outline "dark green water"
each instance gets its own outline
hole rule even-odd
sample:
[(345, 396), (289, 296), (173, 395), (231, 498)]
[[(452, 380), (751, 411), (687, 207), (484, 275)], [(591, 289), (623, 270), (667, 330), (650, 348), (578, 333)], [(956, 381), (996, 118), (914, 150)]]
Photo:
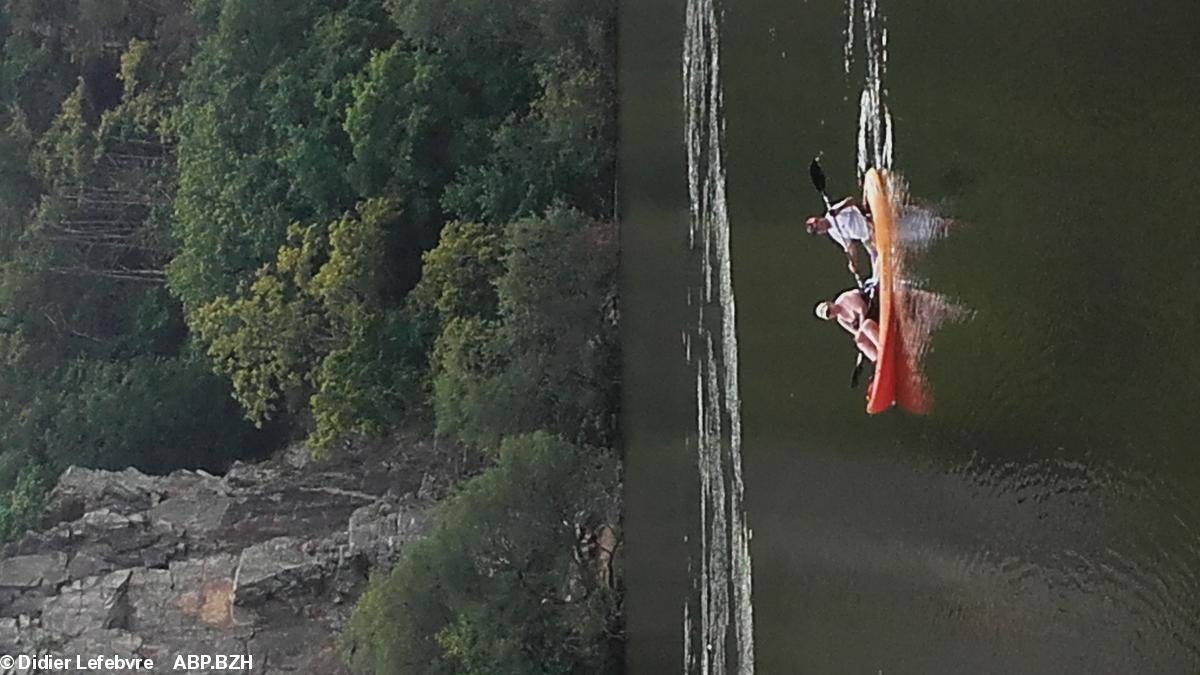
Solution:
[[(800, 222), (820, 209), (805, 173), (808, 159), (822, 152), (832, 192), (852, 193), (862, 63), (842, 72), (846, 6), (836, 1), (725, 3), (720, 51), (726, 127), (724, 143), (744, 441), (746, 520), (752, 531), (754, 647), (758, 673), (1200, 673), (1200, 316), (1200, 70), (1200, 3), (1164, 2), (879, 0), (889, 33), (887, 87), (895, 138), (895, 168), (909, 180), (913, 196), (934, 202), (959, 224), (922, 268), (932, 286), (975, 310), (975, 319), (939, 332), (927, 368), (938, 406), (929, 418), (863, 415), (862, 391), (846, 387), (853, 354), (844, 334), (811, 318), (811, 305), (848, 284), (834, 247), (804, 236)], [(630, 673), (664, 673), (684, 670), (683, 608), (693, 594), (698, 482), (695, 451), (696, 385), (680, 339), (692, 322), (683, 84), (684, 2), (655, 0), (622, 3), (622, 176), (627, 454), (627, 558)]]

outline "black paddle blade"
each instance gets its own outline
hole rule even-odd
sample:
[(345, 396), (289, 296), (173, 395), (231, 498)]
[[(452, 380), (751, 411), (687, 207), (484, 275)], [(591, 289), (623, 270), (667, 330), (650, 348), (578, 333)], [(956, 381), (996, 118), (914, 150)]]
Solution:
[(857, 361), (851, 376), (851, 388), (857, 388), (862, 373), (864, 368), (864, 357), (860, 354)]
[(817, 159), (814, 158), (811, 163), (809, 168), (810, 172), (810, 177), (818, 192), (824, 194), (826, 191), (826, 177)]

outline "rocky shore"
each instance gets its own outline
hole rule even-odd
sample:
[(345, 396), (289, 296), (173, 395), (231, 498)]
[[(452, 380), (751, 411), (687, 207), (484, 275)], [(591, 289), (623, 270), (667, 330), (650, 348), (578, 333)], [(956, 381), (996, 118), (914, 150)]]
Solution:
[[(463, 468), (455, 450), (409, 439), (366, 448), (346, 448), (327, 461), (313, 461), (305, 448), (293, 448), (259, 464), (236, 464), (222, 477), (199, 471), (179, 471), (166, 476), (149, 476), (132, 469), (113, 472), (72, 467), (63, 474), (51, 496), (42, 528), (0, 548), (0, 654), (62, 657), (74, 664), (77, 656), (139, 658), (154, 661), (153, 672), (215, 672), (215, 668), (172, 669), (179, 655), (240, 655), (244, 668), (227, 672), (336, 674), (346, 672), (335, 646), (336, 637), (371, 573), (389, 568), (406, 547), (429, 531), (432, 507), (449, 489)], [(0, 675), (75, 671), (1, 665)], [(132, 671), (99, 669), (97, 673)]]

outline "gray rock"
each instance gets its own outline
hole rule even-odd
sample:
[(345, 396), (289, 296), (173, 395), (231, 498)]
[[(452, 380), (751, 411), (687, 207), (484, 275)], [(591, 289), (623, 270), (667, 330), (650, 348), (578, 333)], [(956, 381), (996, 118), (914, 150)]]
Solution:
[(70, 656), (76, 655), (93, 656), (118, 656), (129, 658), (138, 656), (144, 642), (140, 637), (122, 629), (91, 629), (66, 643), (60, 653)]
[(298, 445), (287, 449), (281, 452), (281, 459), (284, 464), (293, 469), (304, 469), (313, 464), (313, 453), (311, 449), (302, 445)]
[(88, 512), (106, 508), (124, 514), (145, 511), (167, 498), (190, 491), (207, 489), (211, 493), (221, 489), (221, 480), (206, 473), (191, 471), (178, 471), (166, 476), (149, 476), (131, 467), (117, 472), (74, 467), (70, 467), (61, 476), (49, 499), (43, 524), (48, 527), (63, 521), (76, 520)]
[(33, 616), (40, 616), (43, 607), (52, 591), (41, 589), (31, 591), (0, 593), (0, 616), (8, 617)]
[(320, 556), (309, 542), (289, 537), (279, 537), (250, 547), (242, 551), (234, 582), (234, 593), (235, 603), (241, 605), (251, 605), (269, 598), (277, 598), (298, 592), (304, 595), (319, 593), (319, 586), (338, 561), (327, 553)]
[(69, 638), (78, 637), (90, 631), (124, 627), (128, 621), (129, 607), (125, 597), (132, 571), (122, 570), (105, 575), (75, 582), (60, 591), (59, 595), (47, 601), (42, 612), (41, 622), (44, 629)]
[(157, 497), (153, 479), (132, 468), (119, 472), (113, 472), (75, 467), (69, 467), (60, 477), (58, 483), (49, 498), (44, 524), (48, 526), (64, 521), (78, 519), (88, 512), (106, 506), (126, 513), (149, 508)]
[(14, 617), (0, 618), (0, 654), (11, 654), (19, 652), (20, 633), (18, 619)]
[(130, 565), (118, 565), (103, 557), (88, 551), (80, 551), (73, 556), (67, 568), (68, 578), (79, 579), (103, 574), (113, 571), (119, 567), (126, 567)]
[(27, 537), (22, 540), (21, 547), (40, 546), (40, 550), (51, 550), (65, 554), (70, 560), (66, 570), (66, 579), (80, 579), (120, 569), (141, 566), (162, 566), (179, 554), (179, 547), (182, 542), (182, 533), (173, 529), (167, 524), (154, 524), (142, 513), (122, 514), (107, 507), (88, 512), (74, 522), (62, 523), (35, 538)]
[(230, 498), (222, 494), (205, 490), (198, 490), (177, 495), (166, 499), (148, 511), (148, 518), (157, 523), (163, 523), (183, 531), (194, 537), (207, 535), (220, 527), (232, 503)]
[(82, 654), (140, 656), (156, 659), (156, 672), (171, 672), (169, 660), (178, 654), (253, 654), (256, 673), (346, 673), (335, 640), (370, 574), (384, 571), (429, 528), (431, 505), (414, 497), (424, 483), (426, 495), (446, 489), (451, 478), (429, 476), (438, 447), (409, 439), (392, 445), (340, 448), (332, 458), (316, 460), (300, 446), (261, 463), (236, 465), (221, 479), (200, 471), (180, 471), (167, 476), (150, 476), (131, 469), (115, 472), (73, 468), (64, 473), (51, 495), (43, 529), (0, 547), (0, 653)]
[(9, 589), (28, 590), (56, 586), (62, 583), (66, 577), (67, 556), (61, 552), (51, 552), (43, 554), (19, 556), (7, 559), (0, 566), (0, 589)]
[(431, 519), (428, 509), (400, 507), (389, 502), (379, 501), (356, 510), (350, 517), (348, 529), (349, 551), (351, 555), (363, 556), (371, 565), (392, 564), (399, 552), (410, 543), (426, 535), (431, 525)]

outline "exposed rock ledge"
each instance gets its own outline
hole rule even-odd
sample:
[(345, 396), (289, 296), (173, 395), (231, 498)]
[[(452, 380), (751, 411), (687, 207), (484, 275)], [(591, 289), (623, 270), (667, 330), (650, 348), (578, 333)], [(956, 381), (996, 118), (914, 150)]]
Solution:
[[(427, 468), (454, 462), (425, 442), (392, 442), (389, 449), (341, 451), (332, 461), (313, 462), (299, 447), (259, 464), (237, 464), (222, 478), (199, 471), (180, 471), (167, 476), (149, 476), (132, 469), (116, 472), (72, 468), (63, 474), (51, 497), (43, 529), (0, 548), (0, 654), (146, 657), (155, 661), (155, 672), (167, 673), (180, 654), (244, 654), (253, 656), (253, 674), (345, 672), (333, 642), (372, 570), (390, 567), (405, 546), (424, 535), (430, 525), (430, 509), (452, 481), (443, 469), (438, 477)], [(0, 675), (59, 671), (2, 669)]]

